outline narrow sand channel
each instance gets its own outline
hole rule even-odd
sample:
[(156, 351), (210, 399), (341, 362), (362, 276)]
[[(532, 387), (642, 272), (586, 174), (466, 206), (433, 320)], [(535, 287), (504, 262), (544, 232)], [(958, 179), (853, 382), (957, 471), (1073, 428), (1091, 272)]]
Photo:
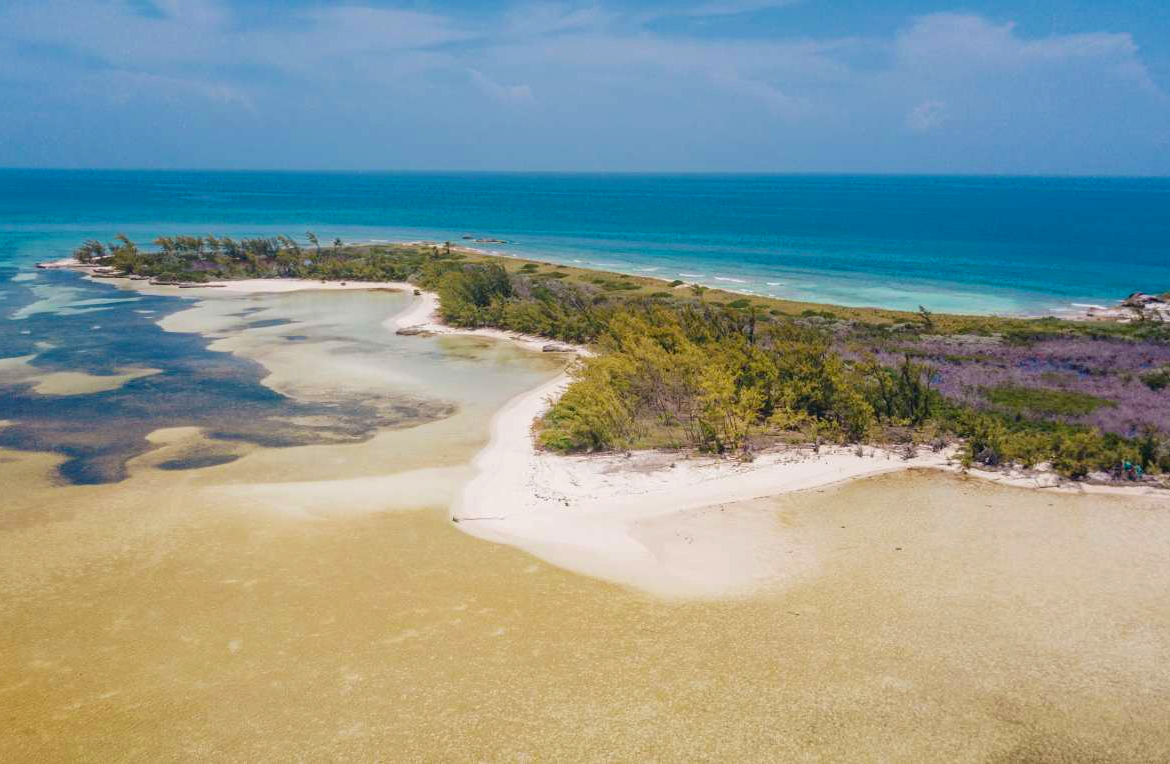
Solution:
[[(477, 477), (470, 463), (488, 442), (490, 421), (507, 401), (556, 378), (551, 360), (484, 337), (396, 337), (382, 325), (408, 306), (398, 294), (310, 293), (213, 297), (166, 320), (209, 335), (221, 350), (259, 359), (276, 385), (298, 396), (420, 390), (461, 402), (458, 415), (417, 427), (381, 432), (366, 442), (282, 448), (250, 447), (232, 464), (174, 472), (157, 465), (205, 436), (179, 427), (152, 435), (159, 448), (133, 461), (127, 481), (99, 486), (61, 486), (52, 476), (58, 455), (0, 452), (4, 499), (0, 506), (0, 761), (375, 759), (470, 761), (560, 760), (1165, 761), (1170, 753), (1170, 514), (1154, 497), (1046, 494), (933, 472), (897, 472), (784, 495), (703, 508), (687, 505), (675, 516), (638, 516), (634, 539), (685, 570), (690, 548), (732, 524), (758, 539), (764, 574), (736, 598), (663, 598), (545, 564), (521, 550), (472, 538), (449, 520), (449, 507)], [(237, 317), (236, 298), (259, 310)]]

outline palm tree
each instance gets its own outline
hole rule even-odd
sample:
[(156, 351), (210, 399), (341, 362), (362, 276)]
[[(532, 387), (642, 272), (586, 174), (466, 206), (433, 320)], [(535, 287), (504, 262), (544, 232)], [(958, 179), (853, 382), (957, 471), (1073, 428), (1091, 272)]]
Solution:
[(306, 237), (309, 242), (314, 246), (317, 254), (320, 255), (320, 247), (319, 243), (318, 238), (312, 231), (306, 231)]

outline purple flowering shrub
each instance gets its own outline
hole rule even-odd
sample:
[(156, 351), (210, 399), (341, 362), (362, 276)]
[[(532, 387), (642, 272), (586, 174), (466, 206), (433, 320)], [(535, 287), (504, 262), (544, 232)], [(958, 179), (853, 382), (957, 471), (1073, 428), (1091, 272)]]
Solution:
[(1052, 406), (1037, 405), (1036, 409), (1007, 411), (1034, 418), (1091, 426), (1129, 439), (1152, 427), (1170, 434), (1170, 386), (1157, 389), (1145, 380), (1157, 379), (1160, 372), (1170, 366), (1170, 346), (1156, 341), (1133, 341), (1071, 337), (1038, 340), (1028, 344), (1012, 344), (988, 337), (956, 335), (883, 339), (875, 342), (849, 341), (841, 348), (843, 356), (856, 360), (871, 354), (883, 365), (896, 366), (906, 354), (934, 369), (933, 385), (946, 399), (982, 410), (1004, 410), (1002, 403), (1005, 398), (1042, 401), (1045, 393), (1051, 391)]

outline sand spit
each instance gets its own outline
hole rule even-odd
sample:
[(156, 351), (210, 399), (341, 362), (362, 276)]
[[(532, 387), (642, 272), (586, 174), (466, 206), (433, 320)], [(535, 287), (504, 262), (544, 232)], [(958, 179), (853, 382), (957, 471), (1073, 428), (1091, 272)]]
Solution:
[(942, 467), (948, 463), (947, 455), (924, 452), (908, 460), (887, 451), (867, 448), (861, 459), (850, 449), (795, 450), (765, 454), (751, 463), (645, 451), (630, 455), (562, 456), (536, 450), (530, 430), (533, 422), (570, 381), (567, 374), (510, 401), (493, 419), (490, 444), (475, 459), (476, 476), (466, 487), (452, 514), (461, 528), (480, 537), (514, 545), (559, 566), (668, 597), (716, 597), (746, 594), (761, 584), (803, 570), (810, 563), (772, 521), (728, 516), (714, 523), (710, 515), (721, 513), (721, 505), (824, 486), (851, 479), (917, 467)]
[(625, 455), (560, 456), (536, 449), (531, 425), (569, 384), (568, 373), (512, 400), (493, 418), (490, 444), (474, 458), (475, 477), (465, 488), (452, 514), (461, 528), (479, 537), (515, 545), (555, 565), (667, 597), (723, 597), (749, 594), (761, 585), (793, 578), (815, 562), (774, 522), (727, 512), (726, 505), (813, 489), (870, 476), (913, 469), (928, 469), (967, 474), (1006, 486), (1069, 493), (1107, 494), (1170, 503), (1168, 492), (1154, 488), (1093, 485), (1063, 480), (1051, 472), (961, 470), (953, 448), (939, 453), (920, 448), (912, 457), (881, 448), (796, 448), (762, 454), (751, 462), (660, 452), (641, 452)]

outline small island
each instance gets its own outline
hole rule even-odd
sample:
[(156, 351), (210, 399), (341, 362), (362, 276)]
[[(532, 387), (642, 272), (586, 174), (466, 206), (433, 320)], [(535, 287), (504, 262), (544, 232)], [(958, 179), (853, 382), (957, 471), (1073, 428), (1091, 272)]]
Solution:
[(1170, 328), (1156, 311), (1128, 312), (1126, 322), (952, 315), (806, 304), (735, 293), (699, 285), (492, 255), (450, 244), (347, 245), (338, 238), (325, 247), (308, 231), (305, 245), (287, 236), (252, 239), (188, 236), (159, 238), (148, 251), (122, 235), (109, 245), (89, 240), (75, 251), (76, 262), (98, 277), (123, 277), (182, 287), (215, 286), (225, 280), (251, 278), (367, 282), (405, 282), (437, 295), (439, 316), (447, 325), (469, 329), (492, 328), (546, 339), (553, 350), (586, 344), (591, 352), (571, 369), (571, 382), (540, 417), (536, 437), (541, 448), (564, 453), (658, 450), (705, 453), (747, 461), (769, 450), (797, 446), (881, 447), (912, 458), (921, 451), (951, 451), (964, 466), (996, 470), (1053, 472), (1066, 479), (1162, 485), (1170, 469)]

